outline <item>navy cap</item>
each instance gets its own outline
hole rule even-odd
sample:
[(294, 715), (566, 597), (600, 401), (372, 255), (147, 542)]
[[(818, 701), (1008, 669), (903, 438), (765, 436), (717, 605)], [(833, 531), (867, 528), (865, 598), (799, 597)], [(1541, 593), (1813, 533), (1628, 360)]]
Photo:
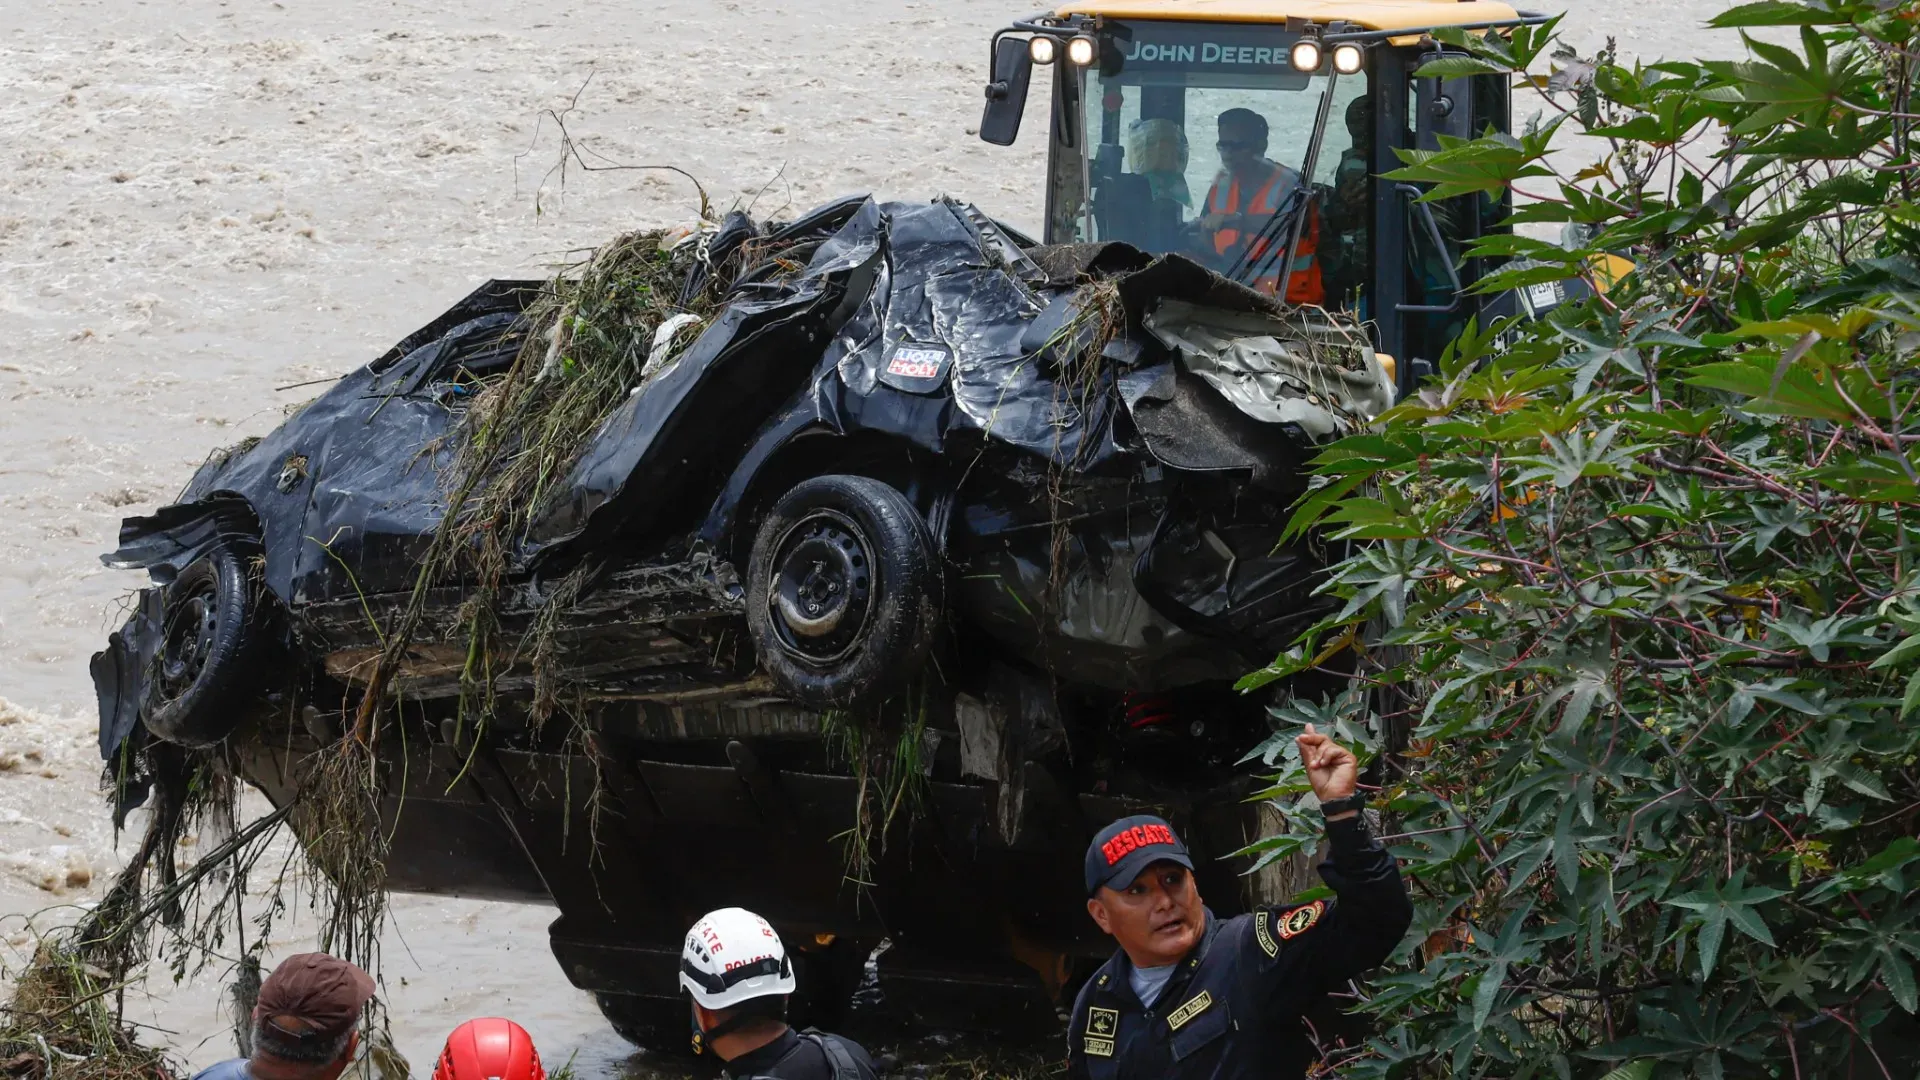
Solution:
[(1118, 820), (1099, 832), (1089, 846), (1085, 858), (1085, 876), (1088, 895), (1092, 896), (1103, 886), (1121, 889), (1131, 884), (1146, 867), (1156, 862), (1169, 861), (1193, 870), (1193, 865), (1186, 847), (1165, 819), (1151, 815), (1137, 815)]

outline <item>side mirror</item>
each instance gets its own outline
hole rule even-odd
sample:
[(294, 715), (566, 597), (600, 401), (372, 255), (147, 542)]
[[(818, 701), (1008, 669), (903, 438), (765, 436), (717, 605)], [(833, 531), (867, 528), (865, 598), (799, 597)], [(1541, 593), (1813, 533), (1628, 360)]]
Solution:
[(1002, 36), (995, 41), (992, 80), (985, 88), (986, 103), (979, 131), (982, 140), (995, 145), (1008, 146), (1016, 141), (1025, 107), (1033, 66), (1026, 39)]
[(1472, 113), (1472, 83), (1469, 77), (1415, 79), (1416, 113), (1415, 117), (1417, 148), (1424, 150), (1438, 150), (1438, 137), (1442, 135), (1458, 138), (1470, 138), (1474, 136)]

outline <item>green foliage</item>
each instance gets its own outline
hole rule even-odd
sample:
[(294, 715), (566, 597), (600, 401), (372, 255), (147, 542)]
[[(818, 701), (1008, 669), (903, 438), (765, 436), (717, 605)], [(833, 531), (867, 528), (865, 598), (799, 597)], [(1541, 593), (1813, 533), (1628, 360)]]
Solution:
[[(1385, 818), (1420, 908), (1398, 966), (1373, 982), (1382, 1035), (1340, 1068), (1349, 1077), (1912, 1077), (1920, 1057), (1915, 966), (1920, 957), (1920, 595), (1920, 262), (1920, 161), (1913, 152), (1916, 7), (1910, 0), (1766, 0), (1729, 9), (1716, 25), (1764, 28), (1744, 62), (1621, 63), (1608, 52), (1583, 60), (1543, 30), (1455, 38), (1450, 73), (1504, 72), (1538, 93), (1549, 122), (1412, 154), (1390, 179), (1427, 186), (1431, 198), (1514, 193), (1516, 234), (1487, 236), (1472, 254), (1530, 263), (1488, 287), (1581, 276), (1600, 293), (1539, 323), (1469, 327), (1441, 359), (1441, 372), (1368, 431), (1337, 442), (1315, 462), (1320, 485), (1298, 506), (1292, 528), (1360, 542), (1323, 587), (1347, 603), (1244, 687), (1328, 663), (1358, 630), (1356, 690), (1294, 712), (1376, 733)], [(1555, 132), (1589, 134), (1605, 144), (1601, 161), (1571, 176), (1548, 145)], [(1303, 785), (1278, 741), (1251, 754), (1278, 771), (1265, 795), (1285, 806)], [(1566, 251), (1527, 234), (1543, 224), (1589, 239)], [(1312, 839), (1303, 831), (1249, 849), (1283, 854)], [(1617, 283), (1600, 276), (1611, 255), (1635, 264)]]

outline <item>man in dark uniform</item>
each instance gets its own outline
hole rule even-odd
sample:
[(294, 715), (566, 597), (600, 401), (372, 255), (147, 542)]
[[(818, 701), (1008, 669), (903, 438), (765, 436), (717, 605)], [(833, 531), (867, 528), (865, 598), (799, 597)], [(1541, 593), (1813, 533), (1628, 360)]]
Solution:
[(1393, 858), (1372, 838), (1361, 815), (1355, 756), (1309, 725), (1296, 741), (1326, 821), (1332, 857), (1319, 868), (1336, 897), (1296, 906), (1262, 909), (1227, 920), (1216, 919), (1201, 903), (1187, 850), (1166, 821), (1150, 816), (1123, 818), (1098, 834), (1085, 856), (1089, 912), (1102, 930), (1115, 937), (1121, 949), (1082, 987), (1069, 1028), (1069, 1077), (1102, 1080), (1300, 1077), (1318, 1054), (1302, 1016), (1354, 977), (1387, 959), (1412, 921), (1411, 903)]

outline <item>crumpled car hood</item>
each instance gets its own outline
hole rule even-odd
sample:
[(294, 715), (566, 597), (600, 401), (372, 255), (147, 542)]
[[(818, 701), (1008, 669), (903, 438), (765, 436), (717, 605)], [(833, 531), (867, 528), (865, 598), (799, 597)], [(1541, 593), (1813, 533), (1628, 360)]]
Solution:
[(1146, 329), (1177, 354), (1178, 362), (1203, 379), (1248, 416), (1270, 423), (1295, 424), (1315, 439), (1331, 438), (1368, 422), (1391, 405), (1394, 390), (1384, 370), (1358, 331), (1311, 319), (1287, 320), (1272, 316), (1208, 308), (1171, 298), (1163, 300), (1143, 317)]

